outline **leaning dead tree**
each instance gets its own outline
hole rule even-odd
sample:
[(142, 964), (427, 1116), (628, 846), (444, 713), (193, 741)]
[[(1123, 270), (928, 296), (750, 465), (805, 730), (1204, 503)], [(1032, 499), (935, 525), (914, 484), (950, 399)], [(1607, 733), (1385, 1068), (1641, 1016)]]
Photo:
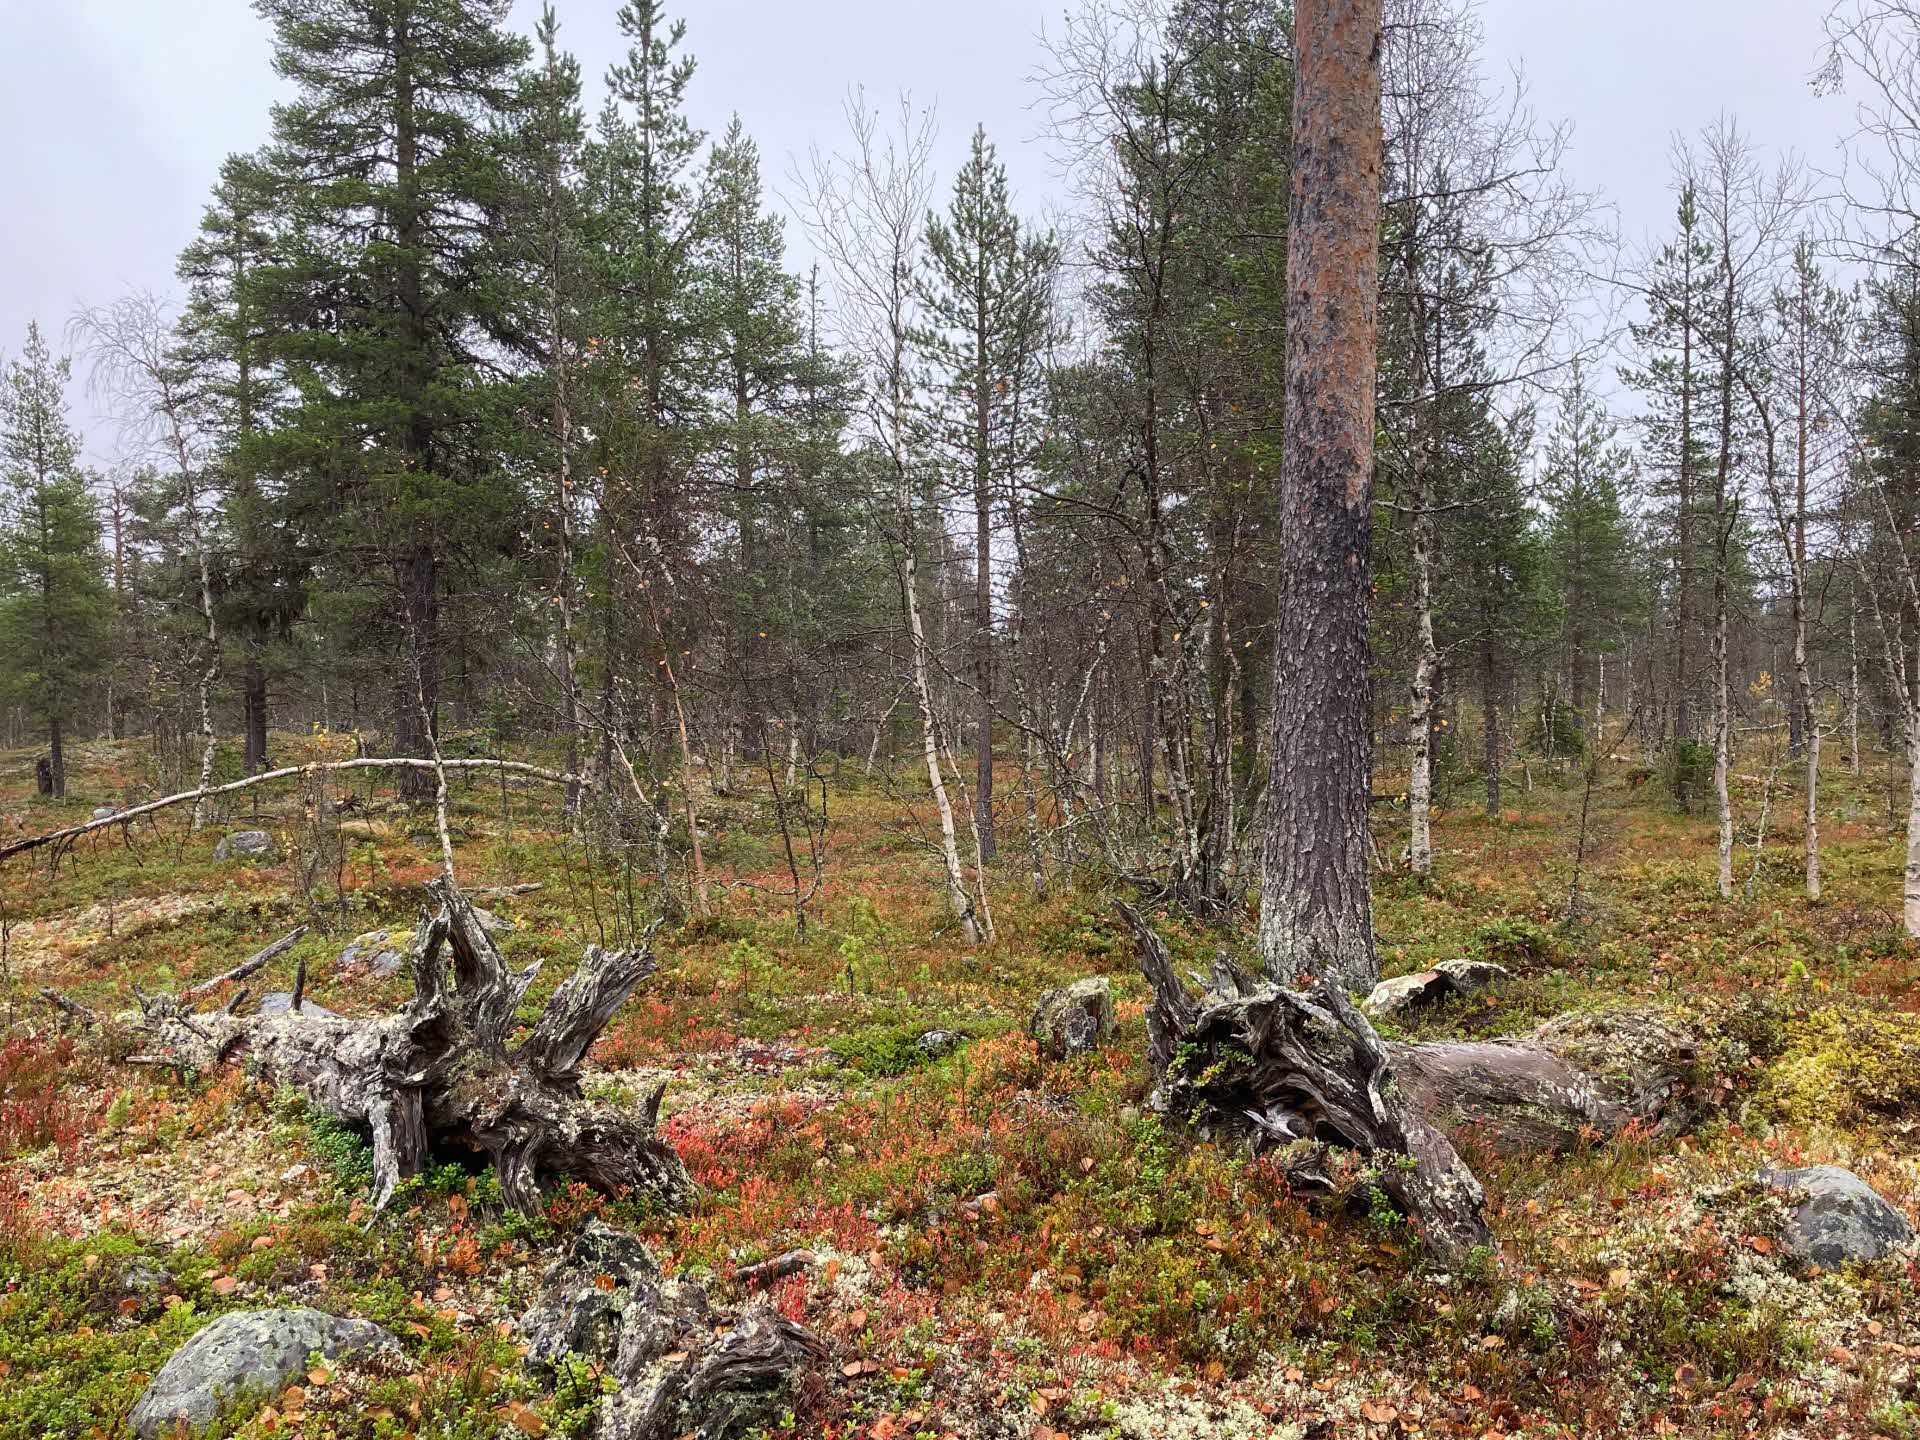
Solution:
[(1204, 994), (1197, 1000), (1175, 973), (1171, 956), (1157, 934), (1131, 906), (1115, 904), (1135, 935), (1141, 968), (1155, 995), (1148, 1012), (1149, 1056), (1157, 1079), (1152, 1104), (1163, 1113), (1187, 1119), (1206, 1136), (1245, 1139), (1257, 1150), (1302, 1141), (1328, 1144), (1380, 1159), (1375, 1183), (1419, 1228), (1438, 1253), (1451, 1258), (1492, 1243), (1481, 1186), (1444, 1135), (1423, 1119), (1396, 1083), (1385, 1044), (1336, 983), (1323, 982), (1308, 994), (1249, 977), (1222, 954)]
[[(444, 878), (427, 884), (438, 912), (423, 913), (410, 954), (415, 996), (395, 1014), (356, 1019), (303, 1007), (299, 998), (283, 1013), (240, 1015), (235, 1000), (218, 1010), (195, 1014), (181, 996), (142, 997), (141, 1010), (124, 1018), (140, 1047), (128, 1060), (203, 1073), (242, 1063), (269, 1083), (301, 1090), (313, 1106), (371, 1137), (376, 1204), (388, 1202), (403, 1179), (422, 1173), (435, 1157), (465, 1151), (489, 1155), (508, 1202), (524, 1214), (537, 1212), (543, 1175), (580, 1181), (609, 1196), (645, 1197), (666, 1208), (689, 1199), (694, 1185), (677, 1155), (655, 1132), (664, 1082), (635, 1108), (585, 1099), (580, 1068), (590, 1045), (631, 992), (657, 969), (650, 949), (608, 951), (593, 945), (522, 1037), (516, 1013), (541, 965), (512, 970), (481, 925), (469, 900)], [(90, 1020), (92, 1014), (65, 997), (49, 996), (68, 1015)]]

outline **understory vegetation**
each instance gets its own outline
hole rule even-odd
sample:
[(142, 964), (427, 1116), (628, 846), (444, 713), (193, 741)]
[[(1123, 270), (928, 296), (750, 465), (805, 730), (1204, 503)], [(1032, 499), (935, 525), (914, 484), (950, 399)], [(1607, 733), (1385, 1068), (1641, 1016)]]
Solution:
[[(662, 971), (616, 1016), (589, 1060), (588, 1094), (625, 1105), (667, 1078), (662, 1127), (701, 1189), (690, 1209), (670, 1215), (556, 1184), (534, 1217), (512, 1211), (485, 1166), (448, 1155), (374, 1215), (365, 1139), (236, 1068), (211, 1081), (126, 1065), (117, 1034), (67, 1035), (37, 993), (48, 985), (105, 1012), (218, 972), (309, 914), (297, 886), (309, 821), (285, 795), (234, 816), (277, 836), (284, 858), (259, 866), (213, 861), (214, 835), (135, 832), (5, 876), (8, 1042), (0, 1052), (0, 1437), (109, 1435), (168, 1353), (230, 1308), (303, 1304), (384, 1324), (408, 1351), (406, 1374), (319, 1365), (293, 1387), (237, 1408), (220, 1434), (362, 1437), (585, 1434), (600, 1382), (587, 1373), (547, 1390), (522, 1369), (516, 1323), (560, 1243), (596, 1216), (637, 1229), (668, 1271), (736, 1297), (740, 1267), (803, 1247), (815, 1262), (770, 1287), (777, 1308), (827, 1338), (835, 1363), (796, 1395), (790, 1433), (828, 1436), (1913, 1435), (1920, 1426), (1920, 1270), (1911, 1258), (1838, 1273), (1793, 1265), (1779, 1252), (1780, 1200), (1753, 1180), (1764, 1167), (1831, 1162), (1849, 1166), (1911, 1214), (1920, 1198), (1920, 959), (1888, 906), (1900, 860), (1876, 763), (1829, 779), (1825, 900), (1805, 901), (1788, 838), (1764, 845), (1752, 897), (1723, 903), (1713, 891), (1713, 828), (1608, 763), (1595, 790), (1584, 919), (1563, 922), (1583, 792), (1578, 772), (1542, 774), (1503, 817), (1443, 809), (1435, 831), (1445, 870), (1424, 884), (1391, 870), (1376, 876), (1376, 930), (1389, 975), (1457, 957), (1490, 958), (1514, 971), (1509, 984), (1422, 1012), (1407, 1035), (1496, 1038), (1571, 1009), (1649, 1002), (1701, 1017), (1709, 1035), (1690, 1080), (1702, 1119), (1678, 1140), (1633, 1132), (1558, 1156), (1501, 1157), (1454, 1135), (1484, 1185), (1497, 1247), (1443, 1268), (1355, 1161), (1327, 1199), (1293, 1194), (1280, 1164), (1196, 1140), (1149, 1108), (1141, 976), (1098, 873), (1062, 874), (1043, 901), (1016, 874), (993, 878), (997, 939), (965, 948), (938, 938), (937, 900), (900, 844), (912, 821), (888, 786), (853, 779), (834, 790), (825, 881), (803, 938), (794, 933), (769, 793), (701, 798), (720, 904), (654, 935)], [(621, 878), (575, 843), (549, 793), (476, 781), (451, 796), (463, 886), (539, 886), (495, 899), (516, 962), (551, 961), (526, 1000), (531, 1016), (600, 925)], [(361, 804), (382, 828), (352, 848), (347, 887), (304, 938), (251, 983), (285, 990), (303, 965), (310, 998), (349, 1015), (390, 1010), (407, 988), (335, 964), (356, 931), (411, 927), (438, 853), (431, 820), (374, 791)], [(1112, 1043), (1064, 1063), (1041, 1059), (1024, 1023), (1038, 993), (1089, 974), (1110, 976), (1120, 1001)], [(43, 829), (120, 790), (139, 744), (82, 745), (69, 801), (34, 802), (29, 751), (0, 758), (0, 804), (12, 820)], [(1246, 945), (1244, 916), (1210, 927), (1169, 914), (1159, 924), (1183, 963)]]

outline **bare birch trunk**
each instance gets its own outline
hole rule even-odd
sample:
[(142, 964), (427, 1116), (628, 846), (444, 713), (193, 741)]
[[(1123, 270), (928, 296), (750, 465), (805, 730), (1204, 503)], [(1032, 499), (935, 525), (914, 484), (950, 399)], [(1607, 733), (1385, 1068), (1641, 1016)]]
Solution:
[(1716, 697), (1714, 782), (1718, 819), (1718, 887), (1721, 898), (1730, 899), (1733, 893), (1733, 824), (1729, 785), (1731, 724), (1731, 699), (1728, 675), (1728, 622), (1726, 604), (1724, 564), (1716, 578), (1716, 611), (1714, 651)]
[(1859, 714), (1860, 681), (1855, 610), (1853, 602), (1850, 598), (1848, 624), (1849, 650), (1849, 686), (1847, 712), (1849, 771), (1856, 776), (1860, 773)]
[(1415, 657), (1411, 683), (1408, 729), (1410, 756), (1409, 802), (1410, 812), (1409, 864), (1414, 875), (1427, 876), (1432, 870), (1431, 814), (1432, 796), (1432, 717), (1433, 681), (1438, 659), (1433, 622), (1431, 560), (1433, 522), (1421, 442), (1416, 442), (1416, 504), (1420, 508), (1413, 521), (1413, 597), (1416, 619)]
[(1909, 937), (1920, 938), (1920, 713), (1909, 707), (1907, 718), (1907, 736), (1909, 768), (1907, 838), (1904, 874), (1904, 929)]

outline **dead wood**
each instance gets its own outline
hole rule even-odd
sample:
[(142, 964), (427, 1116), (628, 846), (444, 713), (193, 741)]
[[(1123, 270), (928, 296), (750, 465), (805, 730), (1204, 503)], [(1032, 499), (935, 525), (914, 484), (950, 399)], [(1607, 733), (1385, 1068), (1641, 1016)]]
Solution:
[[(406, 757), (387, 757), (318, 762), (269, 771), (206, 789), (195, 788), (116, 811), (111, 815), (66, 828), (0, 843), (0, 860), (50, 845), (63, 846), (85, 835), (112, 825), (120, 825), (177, 805), (195, 803), (286, 779), (340, 771), (386, 769), (410, 772), (436, 769), (435, 760)], [(578, 777), (525, 763), (500, 759), (478, 758), (437, 762), (448, 772), (490, 770), (561, 785), (577, 782)]]
[[(443, 878), (427, 884), (438, 912), (423, 912), (410, 958), (416, 994), (401, 1012), (369, 1018), (347, 1017), (296, 1004), (280, 1014), (239, 1016), (228, 1009), (193, 1014), (180, 996), (143, 996), (141, 1012), (128, 1018), (141, 1048), (127, 1060), (201, 1073), (240, 1063), (272, 1085), (295, 1087), (317, 1108), (369, 1136), (373, 1145), (375, 1203), (385, 1205), (405, 1178), (422, 1173), (437, 1155), (464, 1149), (489, 1156), (508, 1202), (524, 1214), (538, 1211), (540, 1177), (576, 1179), (607, 1195), (645, 1197), (662, 1206), (678, 1206), (694, 1189), (678, 1156), (655, 1132), (663, 1084), (636, 1109), (585, 1099), (580, 1067), (588, 1048), (626, 997), (657, 968), (649, 948), (609, 951), (590, 945), (574, 974), (561, 984), (523, 1037), (516, 1013), (540, 966), (511, 969), (486, 933), (467, 898)], [(52, 1001), (77, 1019), (85, 1007), (51, 994)]]
[(308, 927), (303, 925), (223, 973), (196, 983), (180, 993), (179, 1000), (190, 1000), (215, 991), (228, 982), (244, 979), (254, 974), (280, 955), (286, 953), (308, 933)]
[(1323, 982), (1311, 992), (1294, 991), (1248, 976), (1222, 955), (1198, 1000), (1186, 990), (1161, 939), (1131, 906), (1115, 902), (1135, 936), (1141, 968), (1156, 997), (1148, 1011), (1149, 1053), (1157, 1079), (1151, 1103), (1160, 1112), (1187, 1120), (1204, 1136), (1243, 1140), (1257, 1150), (1307, 1141), (1349, 1149), (1379, 1162), (1373, 1183), (1417, 1225), (1437, 1253), (1452, 1260), (1491, 1242), (1480, 1184), (1441, 1132), (1425, 1121), (1396, 1083), (1386, 1046), (1337, 984)]

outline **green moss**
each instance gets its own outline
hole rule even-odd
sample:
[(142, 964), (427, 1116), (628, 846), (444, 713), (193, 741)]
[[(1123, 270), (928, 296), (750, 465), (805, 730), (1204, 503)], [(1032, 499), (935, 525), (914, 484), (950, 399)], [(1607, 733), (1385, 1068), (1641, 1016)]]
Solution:
[(1786, 1048), (1770, 1071), (1762, 1091), (1763, 1099), (1781, 1116), (1797, 1121), (1856, 1126), (1876, 1118), (1909, 1114), (1920, 1102), (1920, 1015), (1871, 1011), (1857, 1006), (1829, 1005), (1788, 1026)]

